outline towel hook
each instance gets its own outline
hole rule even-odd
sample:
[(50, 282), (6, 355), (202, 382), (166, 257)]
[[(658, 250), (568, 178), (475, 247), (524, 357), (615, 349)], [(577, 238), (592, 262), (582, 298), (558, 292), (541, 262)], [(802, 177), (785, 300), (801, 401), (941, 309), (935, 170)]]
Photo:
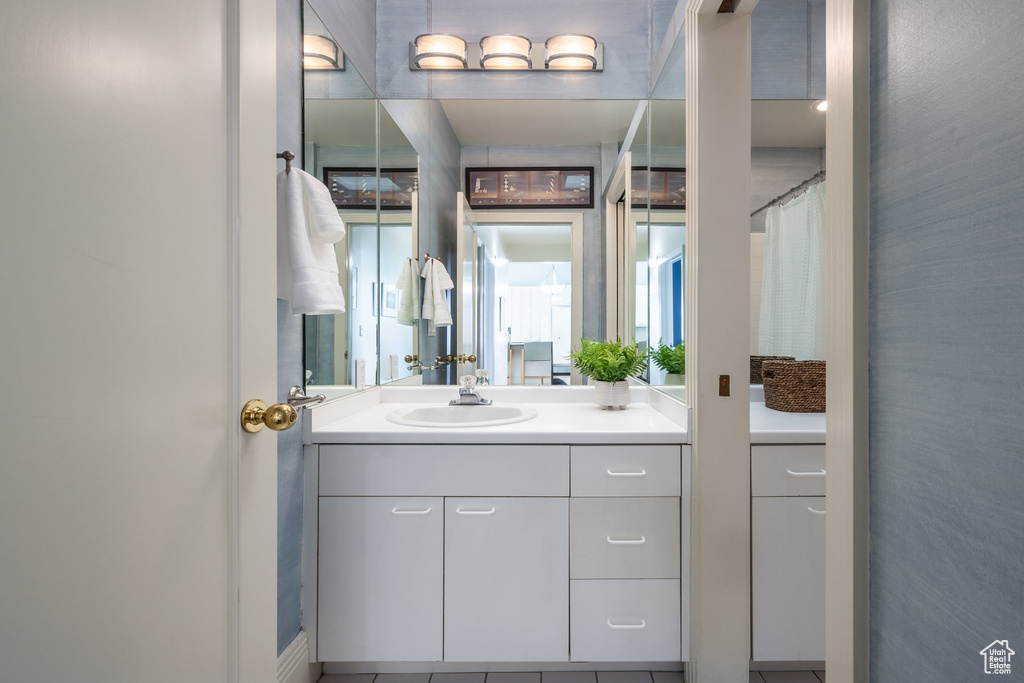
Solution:
[(280, 159), (284, 159), (286, 162), (285, 170), (286, 174), (290, 174), (291, 168), (291, 162), (295, 157), (294, 153), (287, 150), (283, 151), (284, 152), (277, 153), (276, 158)]

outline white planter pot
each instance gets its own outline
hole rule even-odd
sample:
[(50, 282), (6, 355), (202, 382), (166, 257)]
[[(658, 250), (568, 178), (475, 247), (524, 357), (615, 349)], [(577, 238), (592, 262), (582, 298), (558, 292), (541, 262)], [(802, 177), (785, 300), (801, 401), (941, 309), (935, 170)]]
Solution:
[(685, 374), (679, 374), (667, 373), (664, 380), (664, 385), (685, 385)]
[(624, 409), (629, 403), (629, 385), (627, 381), (611, 382), (594, 381), (595, 391), (594, 402), (604, 409)]

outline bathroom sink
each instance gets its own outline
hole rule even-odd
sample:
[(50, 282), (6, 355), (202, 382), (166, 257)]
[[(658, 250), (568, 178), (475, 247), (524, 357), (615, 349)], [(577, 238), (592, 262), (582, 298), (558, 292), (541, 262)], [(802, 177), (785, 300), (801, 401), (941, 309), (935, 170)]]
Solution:
[(402, 425), (422, 427), (446, 427), (450, 428), (496, 426), (529, 420), (537, 417), (537, 410), (526, 406), (512, 405), (445, 406), (429, 406), (391, 412), (385, 417), (388, 421)]

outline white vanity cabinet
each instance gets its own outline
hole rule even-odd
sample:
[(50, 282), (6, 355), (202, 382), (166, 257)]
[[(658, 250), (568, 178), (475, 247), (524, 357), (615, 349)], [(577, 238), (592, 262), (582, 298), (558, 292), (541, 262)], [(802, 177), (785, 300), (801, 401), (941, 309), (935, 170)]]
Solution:
[(449, 498), (445, 499), (444, 640), (445, 661), (566, 661), (568, 657), (568, 502), (566, 498), (527, 498)]
[(688, 591), (680, 588), (687, 585), (689, 537), (689, 447), (616, 445), (612, 446), (573, 446), (571, 450), (570, 550), (570, 652), (572, 661), (677, 661), (688, 659)]
[(752, 659), (756, 661), (816, 661), (825, 659), (825, 445), (787, 445), (783, 446), (751, 446), (752, 531)]
[(306, 577), (304, 612), (312, 635), (311, 654), (319, 661), (352, 662), (676, 662), (688, 658), (689, 447), (677, 445), (601, 445), (324, 444), (309, 447), (307, 461), (307, 537), (314, 545), (306, 555), (316, 571)]
[(442, 498), (344, 497), (321, 497), (319, 501), (319, 647), (321, 659), (333, 661), (438, 661), (442, 655), (443, 557), (444, 511)]

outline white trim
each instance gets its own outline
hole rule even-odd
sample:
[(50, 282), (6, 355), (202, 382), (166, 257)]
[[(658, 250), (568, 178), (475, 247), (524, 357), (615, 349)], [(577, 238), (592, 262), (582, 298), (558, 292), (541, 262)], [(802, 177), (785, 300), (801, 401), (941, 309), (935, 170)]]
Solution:
[[(689, 431), (692, 469), (690, 587), (690, 668), (687, 679), (694, 683), (747, 680), (750, 651), (750, 570), (749, 325), (750, 291), (748, 273), (750, 241), (747, 200), (750, 182), (750, 150), (751, 16), (732, 13), (697, 13), (701, 3), (690, 1), (686, 19), (686, 125), (687, 187), (686, 280), (687, 401), (692, 419)], [(732, 377), (729, 397), (719, 396), (719, 375)]]
[(318, 550), (319, 452), (319, 445), (305, 445), (303, 452), (303, 504), (301, 608), (305, 630), (302, 632), (307, 641), (306, 647), (308, 662), (313, 663), (317, 661), (318, 594)]
[[(620, 214), (617, 204), (619, 196), (631, 197), (631, 173), (626, 171), (631, 170), (631, 153), (627, 151), (620, 156), (615, 170), (608, 183), (604, 194), (606, 230), (606, 314), (605, 337), (621, 336), (624, 329), (623, 302), (625, 287), (625, 274), (621, 271), (625, 256), (621, 247), (623, 243), (619, 222)], [(625, 223), (626, 210), (624, 205), (622, 218)]]
[(869, 108), (870, 0), (827, 0), (826, 8), (827, 154), (827, 194), (826, 217), (827, 253), (826, 354), (828, 366), (826, 433), (826, 495), (830, 506), (826, 522), (826, 659), (830, 683), (865, 683), (869, 677), (869, 527), (867, 362), (868, 358), (868, 282), (870, 112)]
[(228, 487), (227, 552), (228, 575), (227, 580), (227, 683), (239, 683), (241, 664), (241, 607), (240, 602), (241, 580), (241, 505), (240, 478), (242, 434), (236, 415), (240, 414), (242, 404), (241, 387), (241, 160), (241, 0), (227, 0), (225, 21), (226, 155), (227, 316), (227, 398), (228, 404), (227, 447)]
[[(474, 214), (474, 219), (477, 225), (500, 224), (544, 223), (570, 224), (571, 254), (571, 335), (573, 340), (579, 340), (583, 334), (583, 228), (584, 218), (582, 212), (568, 211), (488, 211)], [(571, 372), (570, 380), (571, 384), (582, 384), (580, 372), (574, 367)]]
[(300, 631), (293, 641), (277, 659), (277, 683), (315, 683), (321, 675), (322, 667), (319, 663), (311, 663), (309, 659), (308, 637), (305, 631)]

